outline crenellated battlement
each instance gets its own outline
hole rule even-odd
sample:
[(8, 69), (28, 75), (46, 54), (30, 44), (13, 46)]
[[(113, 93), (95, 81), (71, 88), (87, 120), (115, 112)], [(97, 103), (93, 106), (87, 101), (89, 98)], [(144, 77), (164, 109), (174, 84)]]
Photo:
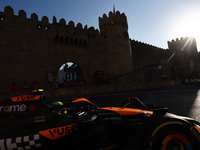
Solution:
[(179, 47), (177, 48), (182, 47), (183, 47), (185, 43), (190, 42), (188, 41), (192, 42), (190, 41), (194, 42), (192, 43), (196, 45), (196, 41), (194, 37), (184, 37), (186, 38), (181, 37), (180, 39), (178, 38), (175, 39), (177, 40), (172, 39), (171, 41), (167, 41), (169, 50), (170, 48)]
[(104, 15), (101, 17), (99, 17), (99, 26), (100, 30), (104, 28), (105, 27), (112, 25), (121, 25), (126, 27), (127, 29), (128, 27), (127, 19), (124, 13), (119, 14), (121, 13), (118, 11), (117, 10), (115, 16), (110, 10), (109, 15), (108, 17), (106, 14), (102, 14)]
[(131, 40), (131, 45), (136, 45), (142, 47), (142, 46), (145, 47), (149, 47), (151, 49), (152, 48), (156, 49), (165, 50), (165, 49), (152, 45), (139, 41), (135, 40)]
[[(38, 19), (38, 15), (36, 13), (32, 13), (30, 17), (31, 18), (27, 18), (27, 14), (24, 10), (20, 10), (18, 11), (18, 15), (14, 15), (14, 12), (12, 7), (8, 6), (4, 8), (4, 12), (0, 12), (0, 17), (1, 27), (6, 28), (9, 26), (9, 29), (14, 30), (21, 28), (23, 29), (25, 33), (29, 32), (37, 35), (41, 37), (42, 36), (45, 38), (50, 38), (52, 42), (59, 45), (68, 46), (76, 46), (81, 48), (83, 47), (87, 47), (88, 43), (90, 39), (94, 40), (100, 36), (99, 30), (97, 28), (95, 31), (94, 27), (89, 27), (88, 29), (87, 25), (83, 26), (80, 22), (76, 26), (73, 21), (69, 21), (67, 25), (65, 18), (61, 18), (58, 22), (56, 17), (54, 15), (53, 18), (53, 22), (49, 24), (49, 19), (47, 16), (43, 16), (40, 22)], [(12, 25), (15, 24), (14, 26)]]
[(76, 26), (75, 23), (73, 21), (69, 21), (68, 24), (67, 24), (65, 19), (63, 18), (60, 19), (58, 23), (57, 20), (57, 19), (54, 15), (53, 18), (53, 23), (49, 23), (49, 18), (47, 16), (43, 16), (40, 22), (38, 19), (38, 15), (34, 13), (31, 14), (30, 18), (27, 18), (27, 15), (25, 11), (23, 10), (19, 10), (18, 12), (18, 16), (14, 15), (13, 7), (7, 6), (4, 8), (4, 12), (1, 12), (0, 10), (0, 21), (6, 21), (8, 18), (9, 22), (12, 18), (15, 18), (17, 20), (16, 18), (18, 18), (18, 20), (23, 19), (25, 19), (33, 21), (33, 22), (38, 24), (38, 28), (45, 29), (45, 30), (49, 30), (49, 27), (56, 24), (56, 26), (63, 25), (65, 25), (65, 27), (62, 26), (62, 28), (73, 27), (78, 29), (87, 30), (88, 33), (90, 34), (94, 34), (98, 35), (99, 33), (98, 29), (96, 30), (95, 31), (94, 27), (87, 28), (87, 26), (86, 24), (83, 29), (83, 25), (80, 23), (79, 22)]
[[(59, 34), (55, 35), (55, 40), (56, 44), (58, 44), (72, 46), (85, 47), (83, 48), (87, 47), (88, 43), (88, 41), (90, 38), (94, 38), (99, 35), (99, 31), (96, 29), (95, 31), (93, 27), (89, 27), (91, 28), (88, 28), (87, 36), (86, 36), (79, 38), (76, 37), (72, 35), (73, 36), (67, 36), (62, 34), (58, 35)], [(77, 24), (77, 28), (81, 28), (81, 24)], [(87, 28), (87, 26), (84, 27)]]

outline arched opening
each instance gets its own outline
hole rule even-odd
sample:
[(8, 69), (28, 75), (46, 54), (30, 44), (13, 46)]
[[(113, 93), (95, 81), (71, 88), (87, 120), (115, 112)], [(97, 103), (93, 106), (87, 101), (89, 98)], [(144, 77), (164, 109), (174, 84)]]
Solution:
[(64, 64), (59, 68), (58, 75), (58, 77), (56, 81), (57, 81), (58, 87), (73, 86), (78, 86), (80, 85), (80, 81), (82, 81), (82, 75), (83, 77), (82, 72), (80, 66), (75, 63), (71, 62), (68, 62)]

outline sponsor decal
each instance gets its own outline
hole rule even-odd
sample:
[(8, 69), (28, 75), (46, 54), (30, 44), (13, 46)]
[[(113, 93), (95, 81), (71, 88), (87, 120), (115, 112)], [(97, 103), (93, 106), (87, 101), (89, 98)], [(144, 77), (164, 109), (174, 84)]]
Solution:
[(33, 149), (41, 147), (40, 139), (40, 135), (38, 134), (36, 134), (31, 136), (27, 136), (12, 138), (4, 139), (0, 139), (0, 150), (15, 150), (13, 149), (24, 150)]
[(141, 121), (143, 119), (141, 118), (137, 119), (129, 119), (129, 121)]
[(40, 95), (24, 95), (22, 96), (13, 97), (10, 99), (14, 102), (21, 101), (27, 101), (36, 100), (40, 100)]
[(29, 110), (34, 110), (38, 107), (37, 106), (36, 104), (32, 104), (29, 106)]
[(26, 110), (26, 105), (24, 104), (20, 105), (8, 105), (0, 106), (0, 112), (22, 112)]
[(194, 134), (199, 141), (200, 141), (200, 136), (198, 132), (196, 131), (191, 127), (190, 126), (190, 131)]
[(52, 140), (56, 140), (76, 130), (77, 130), (77, 124), (75, 123), (70, 125), (54, 128), (50, 129), (41, 131), (38, 132), (45, 137), (50, 139)]
[(36, 124), (37, 123), (41, 123), (45, 122), (45, 119), (46, 117), (42, 115), (41, 117), (37, 116), (34, 118)]
[(104, 119), (105, 121), (110, 120), (121, 120), (121, 117), (107, 117)]

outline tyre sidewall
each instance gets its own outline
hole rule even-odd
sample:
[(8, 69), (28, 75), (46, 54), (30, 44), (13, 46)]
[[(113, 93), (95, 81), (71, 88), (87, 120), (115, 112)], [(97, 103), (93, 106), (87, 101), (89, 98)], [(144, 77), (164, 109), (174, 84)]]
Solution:
[[(170, 135), (170, 136), (175, 134), (179, 136), (179, 137), (183, 137), (188, 140), (186, 141), (189, 142), (192, 148), (192, 150), (196, 150), (197, 146), (198, 147), (197, 143), (197, 139), (196, 138), (190, 131), (190, 130), (184, 127), (180, 126), (172, 125), (174, 126), (171, 126), (165, 127), (161, 129), (152, 137), (150, 141), (151, 145), (150, 145), (152, 148), (152, 150), (161, 150), (161, 146), (164, 141), (165, 140), (166, 140), (169, 135)], [(181, 140), (176, 138), (174, 139), (169, 140), (167, 144), (166, 145), (171, 141), (174, 140), (180, 140), (181, 143)], [(183, 143), (185, 142), (183, 141), (182, 141)], [(183, 145), (185, 145), (184, 143)]]

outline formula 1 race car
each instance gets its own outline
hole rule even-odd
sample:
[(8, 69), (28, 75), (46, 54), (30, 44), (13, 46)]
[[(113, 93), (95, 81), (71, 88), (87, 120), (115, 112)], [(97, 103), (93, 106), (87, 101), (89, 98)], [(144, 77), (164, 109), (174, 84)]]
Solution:
[(38, 89), (34, 95), (24, 95), (10, 98), (11, 99), (0, 102), (0, 116), (1, 120), (0, 127), (0, 150), (10, 150), (49, 149), (90, 150), (110, 150), (115, 149), (126, 150), (134, 142), (140, 142), (140, 149), (157, 150), (200, 150), (200, 123), (190, 118), (178, 116), (173, 114), (167, 109), (160, 109), (156, 106), (150, 104), (146, 106), (138, 98), (130, 98), (124, 101), (120, 107), (106, 107), (100, 108), (90, 101), (84, 98), (79, 98), (71, 100), (53, 101), (46, 101), (44, 96)]

